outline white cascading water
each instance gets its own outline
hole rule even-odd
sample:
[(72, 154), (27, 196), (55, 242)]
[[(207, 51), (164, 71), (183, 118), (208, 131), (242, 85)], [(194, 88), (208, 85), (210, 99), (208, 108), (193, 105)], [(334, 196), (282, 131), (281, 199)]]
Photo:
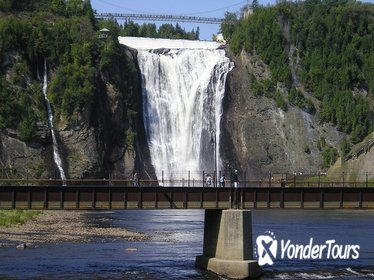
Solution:
[[(151, 159), (158, 179), (172, 180), (186, 178), (187, 171), (194, 172), (220, 170), (221, 165), (219, 152), (220, 142), (220, 123), (222, 112), (222, 100), (224, 96), (226, 77), (229, 71), (233, 68), (233, 64), (225, 55), (225, 51), (218, 48), (219, 44), (212, 42), (173, 40), (173, 50), (168, 45), (161, 49), (151, 49), (155, 45), (159, 47), (159, 40), (150, 38), (147, 44), (142, 40), (138, 52), (138, 62), (142, 77), (143, 103), (143, 115), (147, 137), (151, 155)], [(211, 137), (213, 130), (216, 135), (217, 166), (214, 166), (214, 146), (211, 141)], [(131, 44), (125, 39), (120, 37), (120, 42), (126, 45)]]
[(47, 64), (45, 59), (44, 63), (44, 67), (43, 88), (43, 93), (47, 109), (48, 117), (48, 121), (50, 128), (51, 133), (53, 142), (53, 155), (54, 161), (56, 165), (58, 168), (62, 182), (62, 183), (65, 187), (66, 184), (66, 177), (64, 171), (62, 167), (62, 163), (61, 158), (59, 152), (58, 143), (55, 135), (53, 123), (53, 115), (51, 106), (48, 98), (47, 91), (48, 84), (47, 75)]

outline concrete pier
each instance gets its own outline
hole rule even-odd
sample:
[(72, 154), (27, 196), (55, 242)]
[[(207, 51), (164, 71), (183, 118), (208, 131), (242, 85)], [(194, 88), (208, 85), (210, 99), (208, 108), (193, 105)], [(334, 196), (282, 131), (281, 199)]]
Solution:
[(196, 266), (234, 279), (256, 278), (261, 275), (261, 270), (258, 265), (257, 260), (253, 260), (252, 233), (252, 219), (250, 210), (245, 210), (231, 209), (225, 210), (207, 209), (205, 212), (204, 235), (203, 255), (196, 257)]

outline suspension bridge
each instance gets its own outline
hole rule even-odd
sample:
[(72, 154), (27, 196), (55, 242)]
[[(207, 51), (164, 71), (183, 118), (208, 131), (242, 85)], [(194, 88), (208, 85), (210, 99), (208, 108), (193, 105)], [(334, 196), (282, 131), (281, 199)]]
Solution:
[(179, 15), (173, 15), (151, 14), (144, 14), (122, 13), (96, 13), (95, 16), (98, 19), (113, 19), (128, 20), (132, 20), (136, 21), (138, 20), (159, 21), (182, 22), (189, 22), (209, 24), (220, 24), (224, 22), (224, 18), (206, 17), (189, 16)]

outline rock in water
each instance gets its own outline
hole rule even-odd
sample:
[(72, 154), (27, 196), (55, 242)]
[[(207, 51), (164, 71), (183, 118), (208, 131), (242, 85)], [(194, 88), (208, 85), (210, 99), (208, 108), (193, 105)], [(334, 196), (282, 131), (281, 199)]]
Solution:
[(28, 246), (24, 243), (18, 245), (17, 244), (16, 249), (21, 250), (28, 248), (26, 247)]

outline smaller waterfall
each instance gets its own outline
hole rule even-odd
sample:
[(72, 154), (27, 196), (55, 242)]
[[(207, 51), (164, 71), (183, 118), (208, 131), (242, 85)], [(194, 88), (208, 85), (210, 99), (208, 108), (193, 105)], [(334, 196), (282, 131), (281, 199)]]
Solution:
[(61, 157), (60, 157), (58, 145), (54, 130), (53, 121), (53, 115), (52, 110), (47, 94), (48, 81), (47, 80), (47, 64), (45, 59), (44, 64), (44, 68), (43, 89), (43, 93), (47, 109), (48, 116), (48, 120), (51, 132), (53, 143), (53, 155), (54, 161), (58, 168), (62, 182), (63, 186), (66, 186), (66, 178), (62, 165)]

